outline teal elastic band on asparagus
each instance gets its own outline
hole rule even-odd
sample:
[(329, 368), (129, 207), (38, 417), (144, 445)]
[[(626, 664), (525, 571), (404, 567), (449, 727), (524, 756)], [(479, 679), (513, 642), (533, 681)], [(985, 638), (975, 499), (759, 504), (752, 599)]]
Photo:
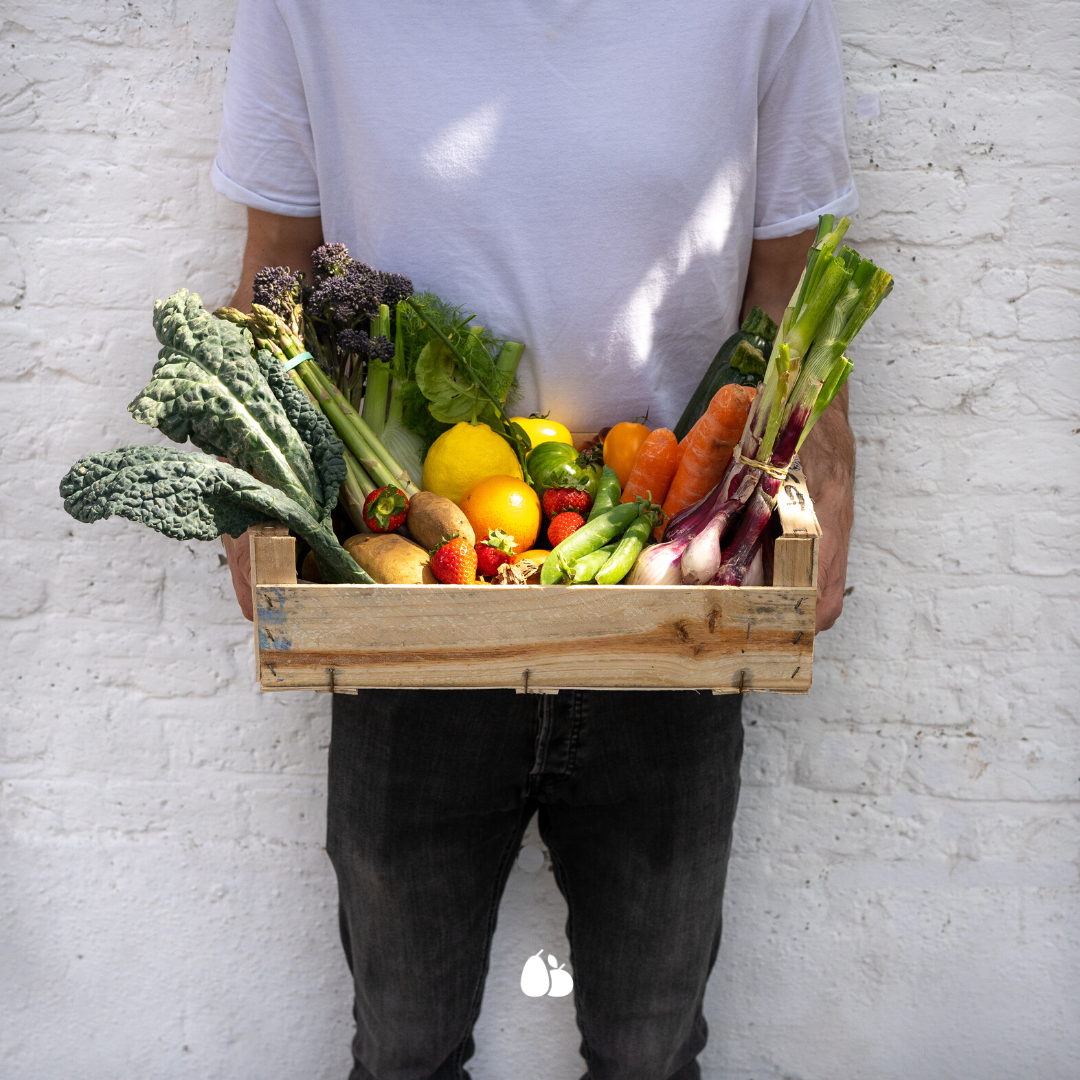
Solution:
[(282, 364), (283, 369), (286, 373), (292, 370), (305, 360), (314, 359), (310, 352), (305, 351), (298, 354), (298, 355)]

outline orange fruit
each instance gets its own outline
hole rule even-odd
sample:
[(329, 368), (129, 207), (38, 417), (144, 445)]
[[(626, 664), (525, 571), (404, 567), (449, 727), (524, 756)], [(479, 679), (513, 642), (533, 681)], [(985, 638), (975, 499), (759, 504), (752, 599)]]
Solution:
[(550, 549), (538, 549), (534, 548), (515, 554), (515, 561), (528, 560), (541, 565), (546, 558), (550, 553)]
[(477, 537), (487, 537), (489, 529), (499, 529), (513, 537), (513, 547), (516, 554), (531, 548), (536, 541), (541, 521), (541, 508), (539, 498), (531, 487), (515, 477), (494, 474), (481, 480), (472, 487), (458, 504), (470, 522)]

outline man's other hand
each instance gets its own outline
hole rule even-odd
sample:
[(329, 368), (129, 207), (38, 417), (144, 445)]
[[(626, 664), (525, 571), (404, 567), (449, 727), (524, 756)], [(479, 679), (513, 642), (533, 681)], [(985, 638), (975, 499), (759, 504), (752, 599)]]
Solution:
[(249, 539), (246, 533), (236, 539), (225, 533), (221, 538), (226, 552), (236, 598), (246, 619), (253, 622), (252, 595), (250, 577), (250, 548)]
[(841, 613), (843, 606), (850, 533), (853, 521), (853, 482), (855, 455), (854, 438), (847, 420), (848, 393), (846, 385), (826, 410), (810, 433), (800, 453), (809, 491), (822, 531), (819, 547), (816, 622), (817, 633), (831, 628)]

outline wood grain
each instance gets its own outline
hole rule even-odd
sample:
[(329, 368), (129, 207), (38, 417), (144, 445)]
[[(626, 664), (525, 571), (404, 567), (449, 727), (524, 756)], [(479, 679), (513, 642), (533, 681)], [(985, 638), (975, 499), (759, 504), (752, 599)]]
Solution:
[[(286, 584), (295, 583), (295, 539), (290, 536), (288, 528), (275, 521), (266, 521), (250, 527), (247, 532), (249, 546), (250, 568), (250, 581), (252, 592), (252, 611), (257, 611), (258, 601), (255, 591), (257, 584), (264, 583)], [(259, 628), (257, 614), (254, 619), (254, 632), (256, 677), (261, 679)], [(291, 572), (282, 568), (284, 560), (290, 560)]]
[(816, 588), (819, 540), (821, 531), (801, 468), (795, 466), (781, 487), (777, 500), (777, 510), (783, 533), (774, 543), (773, 569), (773, 582), (775, 586)]
[(328, 688), (332, 671), (335, 687), (379, 686), (524, 687), (527, 670), (531, 693), (553, 688), (678, 688), (780, 689), (804, 693), (809, 689), (812, 660), (815, 593), (808, 589), (707, 587), (563, 586), (294, 586), (256, 587), (263, 689)]

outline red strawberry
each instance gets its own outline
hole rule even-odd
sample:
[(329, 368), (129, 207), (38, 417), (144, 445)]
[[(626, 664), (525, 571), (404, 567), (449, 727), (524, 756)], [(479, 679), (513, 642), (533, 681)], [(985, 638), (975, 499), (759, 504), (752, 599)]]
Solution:
[(456, 534), (451, 537), (444, 538), (441, 544), (431, 552), (430, 564), (432, 572), (440, 582), (448, 584), (471, 584), (475, 582), (478, 559), (474, 547), (462, 536)]
[(371, 530), (376, 533), (393, 531), (405, 522), (408, 510), (409, 501), (403, 492), (393, 485), (388, 485), (371, 492), (365, 499), (362, 514), (364, 521)]
[(587, 514), (592, 505), (592, 499), (587, 492), (569, 488), (552, 488), (544, 492), (542, 503), (544, 512), (552, 520), (561, 513), (572, 511), (581, 515)]
[(513, 536), (509, 536), (501, 530), (489, 530), (487, 539), (476, 544), (476, 552), (478, 560), (477, 573), (482, 576), (489, 577), (494, 576), (502, 564), (513, 562), (514, 557)]
[(586, 522), (581, 515), (572, 511), (566, 511), (555, 516), (547, 531), (547, 537), (552, 546), (556, 546), (583, 526)]

